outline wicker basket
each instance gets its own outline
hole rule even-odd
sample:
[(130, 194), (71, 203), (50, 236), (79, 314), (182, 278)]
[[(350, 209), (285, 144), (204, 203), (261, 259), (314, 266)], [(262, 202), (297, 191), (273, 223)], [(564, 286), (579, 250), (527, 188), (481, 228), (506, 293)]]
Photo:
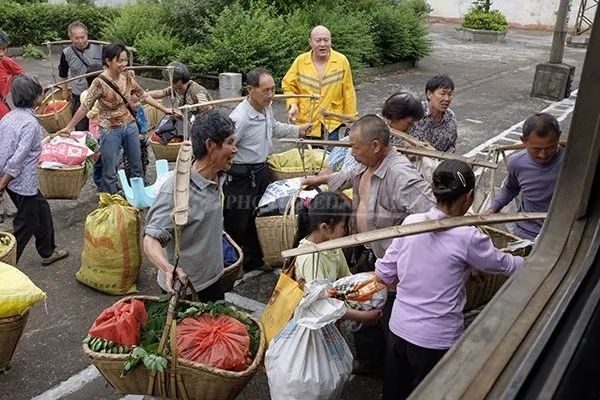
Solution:
[[(479, 307), (490, 301), (496, 293), (508, 279), (508, 276), (497, 274), (485, 274), (481, 273), (476, 277), (470, 276), (466, 283), (467, 295), (467, 302), (464, 308), (464, 312), (466, 312)], [(493, 242), (496, 247), (505, 251), (509, 243), (521, 240), (518, 236), (490, 227), (480, 227), (481, 231), (491, 237)]]
[(47, 199), (77, 199), (87, 179), (85, 166), (74, 166), (57, 169), (45, 169), (38, 166), (38, 178), (40, 190)]
[(181, 146), (181, 143), (170, 143), (166, 145), (161, 144), (161, 143), (150, 140), (150, 143), (156, 159), (164, 159), (168, 161), (176, 161), (178, 156), (179, 150)]
[(8, 237), (11, 242), (9, 246), (2, 251), (0, 251), (0, 262), (11, 265), (12, 266), (16, 266), (16, 239), (11, 233), (5, 232), (0, 231), (0, 237)]
[[(325, 159), (313, 150), (309, 144), (307, 150), (298, 149), (301, 160), (307, 160), (303, 165), (298, 165), (297, 168), (287, 168), (284, 170), (276, 168), (272, 163), (267, 160), (272, 181), (276, 181), (281, 180), (302, 177), (314, 174), (320, 171), (325, 165)], [(308, 160), (306, 154), (308, 151)]]
[[(260, 322), (251, 317), (259, 326), (261, 333), (260, 345), (252, 364), (245, 370), (241, 372), (235, 372), (218, 369), (183, 359), (177, 359), (174, 364), (172, 359), (168, 358), (168, 366), (164, 373), (158, 373), (155, 378), (152, 393), (148, 393), (149, 383), (151, 377), (149, 371), (141, 365), (121, 378), (124, 362), (128, 355), (98, 353), (90, 350), (87, 344), (82, 345), (84, 352), (90, 358), (92, 363), (112, 386), (118, 391), (125, 394), (149, 395), (157, 397), (166, 397), (172, 399), (180, 399), (225, 400), (234, 399), (244, 388), (252, 378), (262, 364), (266, 344), (264, 329)], [(143, 300), (157, 300), (157, 297), (143, 296), (131, 296), (120, 301), (135, 298)], [(175, 347), (174, 333), (171, 332), (172, 347)], [(175, 348), (170, 351), (175, 354)]]
[(263, 254), (263, 260), (272, 267), (278, 266), (282, 266), (284, 261), (281, 255), (282, 251), (293, 247), (294, 238), (297, 231), (297, 219), (294, 205), (300, 192), (299, 188), (294, 194), (288, 203), (282, 216), (274, 216), (256, 217), (255, 222), (258, 238)]
[(162, 119), (165, 115), (163, 112), (152, 106), (147, 104), (143, 106), (145, 114), (147, 118), (147, 130), (150, 131), (156, 128), (158, 124)]
[(0, 319), (0, 372), (8, 370), (10, 367), (11, 360), (17, 345), (20, 339), (29, 316), (29, 311), (27, 311), (22, 315), (18, 315)]
[(223, 281), (225, 293), (226, 292), (233, 290), (234, 284), (237, 278), (240, 269), (242, 269), (244, 257), (242, 249), (237, 245), (229, 235), (225, 233), (226, 237), (229, 242), (234, 248), (238, 254), (238, 260), (233, 264), (229, 266), (224, 269)]
[(73, 114), (71, 109), (72, 103), (70, 99), (61, 110), (45, 114), (41, 114), (45, 106), (52, 100), (62, 100), (62, 90), (57, 88), (50, 93), (43, 101), (41, 105), (36, 109), (36, 113), (38, 113), (38, 118), (40, 123), (48, 133), (54, 133), (64, 128), (72, 118)]

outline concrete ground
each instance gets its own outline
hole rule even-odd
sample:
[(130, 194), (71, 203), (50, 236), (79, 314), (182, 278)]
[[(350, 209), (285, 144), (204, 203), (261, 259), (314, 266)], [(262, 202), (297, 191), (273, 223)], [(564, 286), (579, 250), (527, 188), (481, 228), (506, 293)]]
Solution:
[[(0, 399), (12, 400), (29, 399), (119, 399), (125, 396), (113, 390), (90, 364), (81, 350), (81, 341), (94, 320), (104, 309), (119, 298), (103, 294), (80, 284), (74, 278), (79, 267), (86, 215), (97, 207), (97, 195), (90, 180), (77, 200), (54, 200), (50, 201), (55, 221), (57, 243), (71, 252), (71, 258), (43, 268), (31, 242), (18, 265), (48, 296), (46, 301), (33, 307), (25, 332), (14, 355), (12, 369), (0, 377)], [(436, 46), (431, 56), (421, 61), (416, 69), (405, 72), (373, 76), (357, 85), (360, 114), (377, 112), (389, 94), (401, 87), (422, 94), (427, 80), (435, 74), (447, 73), (454, 78), (456, 85), (453, 107), (459, 122), (458, 153), (467, 153), (478, 145), (496, 137), (531, 114), (551, 106), (550, 102), (529, 97), (536, 64), (547, 61), (552, 35), (546, 32), (510, 31), (505, 43), (493, 45), (465, 43), (453, 38), (454, 27), (449, 25), (431, 25), (431, 36)], [(277, 280), (274, 273), (248, 274), (227, 298), (238, 305), (259, 315)], [(381, 382), (375, 378), (353, 377), (343, 399), (376, 399), (381, 390)], [(154, 267), (144, 258), (137, 285), (142, 294), (158, 294)], [(238, 399), (257, 400), (269, 399), (266, 377), (259, 372)], [(50, 62), (46, 60), (36, 61), (18, 59), (30, 73), (38, 75), (45, 85), (51, 82)], [(565, 63), (576, 65), (577, 77), (572, 88), (577, 87), (586, 50), (566, 48)], [(564, 132), (568, 131), (570, 114), (567, 106), (562, 114)], [(11, 230), (11, 219), (0, 225), (0, 230)], [(277, 109), (282, 121), (285, 112), (279, 103)]]

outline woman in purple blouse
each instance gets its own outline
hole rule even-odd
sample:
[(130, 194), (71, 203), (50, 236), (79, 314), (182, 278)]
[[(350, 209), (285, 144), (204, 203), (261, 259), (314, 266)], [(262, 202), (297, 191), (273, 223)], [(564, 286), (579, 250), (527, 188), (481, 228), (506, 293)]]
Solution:
[[(465, 284), (472, 267), (486, 273), (512, 275), (523, 265), (523, 258), (500, 252), (494, 246), (490, 238), (471, 226), (467, 226), (395, 239), (387, 250), (384, 257), (376, 262), (376, 275), (389, 286), (397, 281), (397, 293), (389, 325), (390, 333), (386, 358), (386, 369), (384, 377), (384, 400), (395, 400), (407, 398), (412, 391), (459, 338), (464, 331), (463, 310), (466, 300)], [(409, 215), (402, 224), (408, 224), (464, 215), (473, 202), (475, 179), (472, 169), (463, 161), (445, 160), (437, 167), (433, 175), (433, 191), (438, 205), (426, 213)]]

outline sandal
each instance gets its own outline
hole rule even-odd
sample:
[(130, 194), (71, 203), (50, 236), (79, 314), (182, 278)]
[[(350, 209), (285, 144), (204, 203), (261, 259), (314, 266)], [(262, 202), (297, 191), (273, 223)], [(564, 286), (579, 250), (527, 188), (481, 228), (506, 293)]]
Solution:
[(69, 256), (69, 252), (65, 250), (54, 250), (54, 251), (51, 256), (43, 258), (42, 259), (41, 263), (43, 266), (47, 266), (55, 262), (65, 258)]

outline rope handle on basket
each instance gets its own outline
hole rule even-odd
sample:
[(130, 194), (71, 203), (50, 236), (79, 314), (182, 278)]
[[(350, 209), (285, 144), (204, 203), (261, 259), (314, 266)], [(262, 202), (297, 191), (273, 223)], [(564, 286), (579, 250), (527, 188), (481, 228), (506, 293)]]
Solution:
[[(177, 257), (173, 271), (173, 286), (175, 293), (171, 295), (168, 308), (166, 321), (158, 348), (158, 354), (165, 357), (165, 351), (169, 338), (171, 343), (171, 375), (177, 374), (176, 332), (176, 311), (178, 307), (180, 299), (185, 297), (188, 287), (191, 291), (192, 301), (198, 301), (198, 297), (193, 285), (189, 279), (184, 285), (179, 279), (175, 271), (178, 265), (179, 257)], [(150, 371), (147, 389), (147, 395), (153, 395), (154, 387), (156, 380), (156, 371)], [(170, 390), (175, 390), (172, 385)], [(162, 392), (166, 392), (165, 388)]]

